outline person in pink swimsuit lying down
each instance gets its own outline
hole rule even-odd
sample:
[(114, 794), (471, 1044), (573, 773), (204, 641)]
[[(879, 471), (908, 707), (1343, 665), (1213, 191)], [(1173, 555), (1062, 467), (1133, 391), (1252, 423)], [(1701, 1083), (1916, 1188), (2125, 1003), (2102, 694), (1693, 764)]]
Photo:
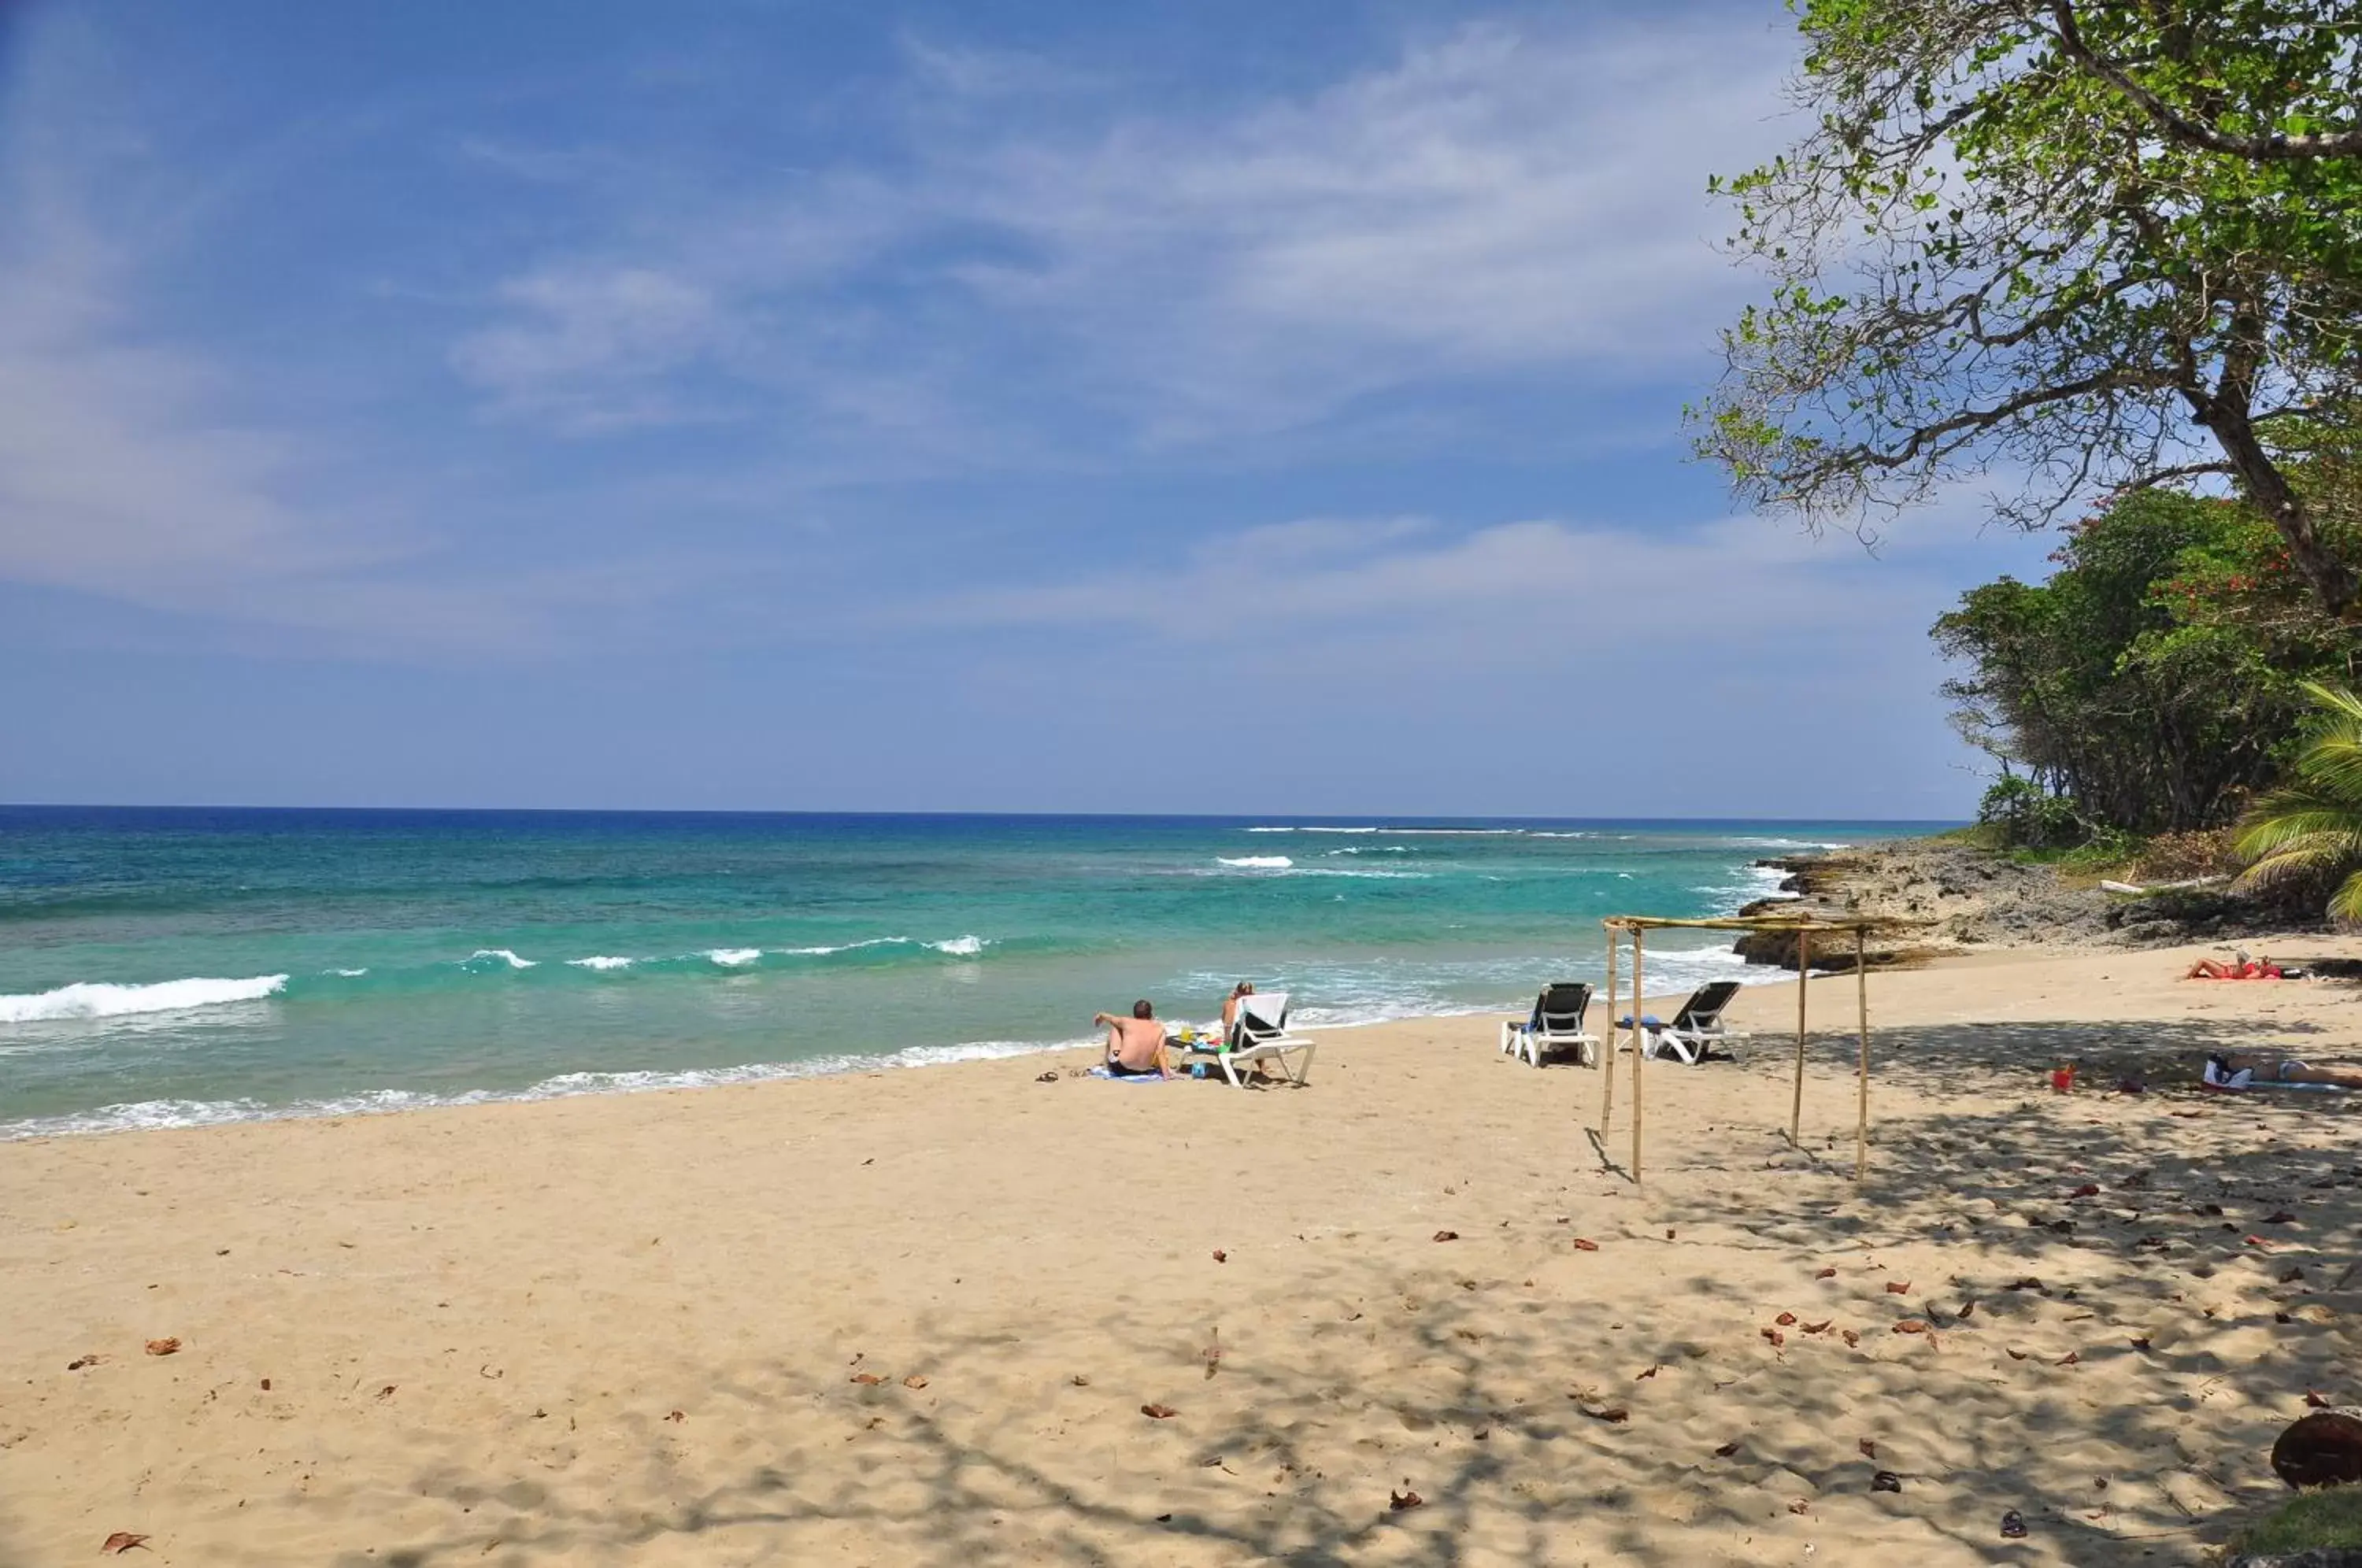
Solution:
[(2241, 951), (2230, 963), (2203, 957), (2196, 961), (2185, 974), (2185, 978), (2237, 979), (2279, 979), (2285, 977), (2284, 970), (2265, 956), (2251, 960)]

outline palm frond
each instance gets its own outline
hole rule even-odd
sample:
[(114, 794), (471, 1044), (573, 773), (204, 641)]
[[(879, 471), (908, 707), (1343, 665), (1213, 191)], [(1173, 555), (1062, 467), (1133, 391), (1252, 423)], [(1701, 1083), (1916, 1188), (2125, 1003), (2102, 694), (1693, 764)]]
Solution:
[(2328, 913), (2335, 920), (2351, 922), (2362, 922), (2362, 870), (2356, 870), (2346, 877), (2332, 897), (2328, 905)]
[(2362, 694), (2320, 682), (2300, 682), (2317, 712), (2287, 785), (2255, 801), (2240, 822), (2234, 849), (2250, 863), (2232, 885), (2235, 891), (2248, 891), (2302, 878), (2345, 874), (2327, 908), (2339, 920), (2362, 921)]
[(2315, 734), (2295, 761), (2294, 769), (2310, 789), (2362, 810), (2362, 726), (2341, 722)]
[(2326, 713), (2349, 719), (2362, 724), (2362, 695), (2345, 688), (2304, 679), (2297, 683), (2311, 701)]
[(2235, 853), (2248, 860), (2259, 859), (2294, 843), (2325, 837), (2362, 836), (2362, 812), (2322, 801), (2307, 793), (2286, 791), (2259, 801), (2235, 840)]

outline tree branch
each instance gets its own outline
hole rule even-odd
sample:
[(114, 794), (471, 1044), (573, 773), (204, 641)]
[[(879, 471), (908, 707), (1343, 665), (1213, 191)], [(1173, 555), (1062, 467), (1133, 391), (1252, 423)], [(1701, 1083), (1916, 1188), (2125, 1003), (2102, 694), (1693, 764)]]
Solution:
[(2184, 115), (2087, 45), (2077, 23), (2071, 0), (2051, 0), (2048, 7), (2062, 51), (2081, 67), (2114, 88), (2141, 110), (2166, 137), (2187, 146), (2257, 161), (2289, 161), (2362, 156), (2362, 126), (2332, 132), (2303, 133), (2292, 136), (2278, 132), (2258, 135), (2232, 133)]

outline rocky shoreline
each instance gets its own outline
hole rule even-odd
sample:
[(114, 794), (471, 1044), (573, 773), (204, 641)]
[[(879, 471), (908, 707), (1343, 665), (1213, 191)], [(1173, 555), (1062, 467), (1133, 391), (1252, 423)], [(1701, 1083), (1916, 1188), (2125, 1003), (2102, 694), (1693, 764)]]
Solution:
[[(2322, 929), (2318, 921), (2295, 920), (2218, 887), (2162, 891), (2139, 898), (2109, 893), (2085, 878), (2064, 876), (2055, 866), (2027, 862), (1952, 839), (1901, 839), (1830, 852), (1762, 859), (1757, 866), (1784, 872), (1781, 896), (1745, 905), (1745, 915), (1811, 909), (1837, 916), (1870, 915), (1883, 923), (1869, 939), (1864, 958), (1872, 966), (1894, 966), (1958, 952), (2034, 946), (2075, 950), (2166, 945), (2213, 939), (2247, 940)], [(1779, 933), (1749, 933), (1733, 949), (1752, 963), (1797, 968), (1797, 938)], [(1849, 972), (1855, 966), (1850, 939), (1824, 938), (1830, 950), (1810, 953), (1815, 972)]]

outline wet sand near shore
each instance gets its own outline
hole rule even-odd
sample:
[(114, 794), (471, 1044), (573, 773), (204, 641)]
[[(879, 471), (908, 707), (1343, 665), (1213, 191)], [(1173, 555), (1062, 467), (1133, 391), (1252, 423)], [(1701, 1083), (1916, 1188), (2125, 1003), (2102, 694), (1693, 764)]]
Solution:
[[(2178, 980), (2196, 949), (1989, 955), (1872, 978), (1875, 1138), (1868, 1183), (1853, 1184), (1852, 977), (1816, 978), (1803, 1150), (1785, 1145), (1794, 987), (1748, 990), (1732, 1017), (1756, 1032), (1739, 1063), (1648, 1064), (1646, 1185), (1629, 1182), (1628, 1077), (1598, 1143), (1599, 1074), (1500, 1057), (1491, 1019), (1429, 1020), (1328, 1034), (1304, 1089), (1091, 1081), (1075, 1054), (773, 1085), (0, 1144), (0, 1565), (84, 1562), (126, 1530), (160, 1563), (2195, 1563), (2246, 1507), (2282, 1495), (2264, 1454), (2309, 1394), (2354, 1401), (2357, 1121), (2340, 1095), (2207, 1096), (2187, 1088), (2205, 1050), (2273, 1048), (2362, 1064), (2362, 988)], [(2046, 1069), (2062, 1055), (2083, 1064), (2078, 1094), (2049, 1094)], [(2292, 939), (2269, 950), (2292, 961), (2334, 945)]]

